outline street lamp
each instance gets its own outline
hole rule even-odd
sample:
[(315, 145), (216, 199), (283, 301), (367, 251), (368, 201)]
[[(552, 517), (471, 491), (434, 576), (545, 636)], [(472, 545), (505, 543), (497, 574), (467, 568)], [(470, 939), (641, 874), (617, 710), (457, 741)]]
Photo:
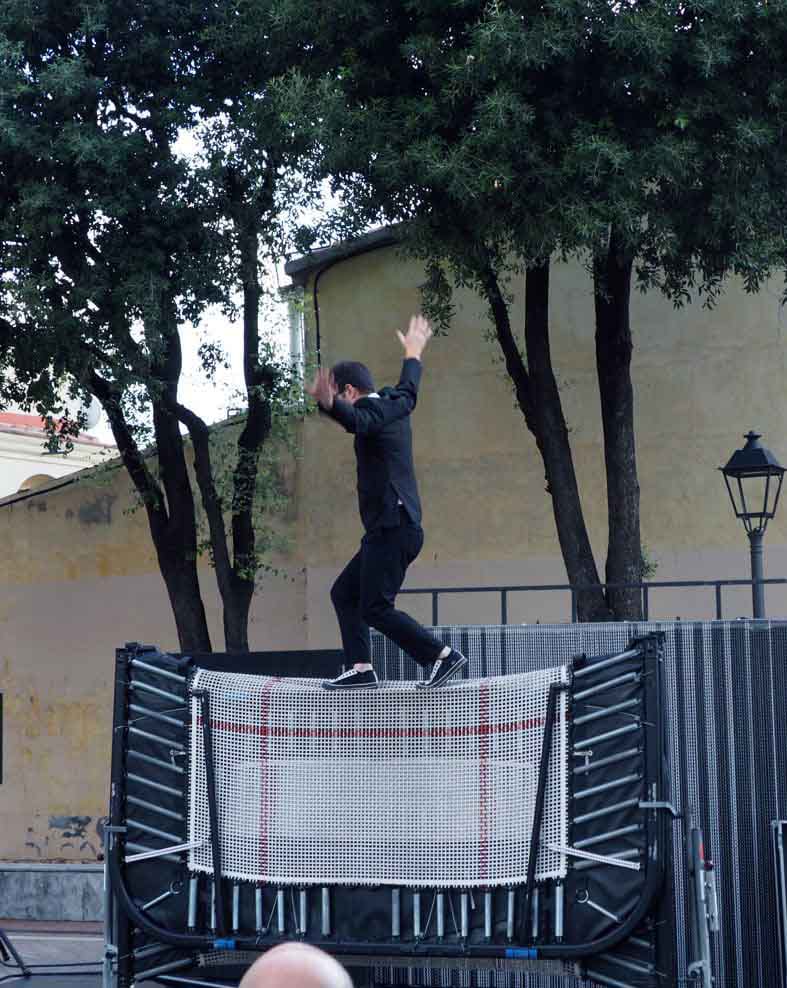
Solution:
[(751, 431), (745, 435), (746, 445), (741, 449), (735, 451), (725, 466), (721, 468), (736, 517), (742, 520), (750, 542), (753, 612), (755, 618), (765, 617), (763, 577), (763, 536), (769, 520), (774, 517), (778, 502), (785, 470), (770, 451), (759, 443), (760, 435)]

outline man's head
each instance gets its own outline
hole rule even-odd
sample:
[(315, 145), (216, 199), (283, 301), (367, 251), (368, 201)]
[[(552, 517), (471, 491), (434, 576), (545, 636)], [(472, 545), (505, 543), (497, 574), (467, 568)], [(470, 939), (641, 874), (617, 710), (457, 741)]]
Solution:
[(337, 398), (353, 403), (362, 397), (375, 391), (374, 382), (370, 371), (364, 364), (354, 361), (342, 361), (334, 365), (331, 372), (337, 388)]
[(315, 947), (304, 943), (290, 942), (273, 947), (260, 957), (245, 974), (239, 988), (353, 988), (351, 979), (344, 968), (331, 956)]

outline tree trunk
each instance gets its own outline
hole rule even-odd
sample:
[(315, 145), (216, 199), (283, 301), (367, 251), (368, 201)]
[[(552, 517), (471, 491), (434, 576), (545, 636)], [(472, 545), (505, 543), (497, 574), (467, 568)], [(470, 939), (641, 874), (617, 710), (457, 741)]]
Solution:
[[(232, 588), (231, 600), (224, 600), (224, 626), (227, 649), (233, 651), (249, 651), (248, 630), (249, 615), (259, 563), (254, 516), (254, 503), (259, 465), (260, 449), (270, 434), (272, 423), (270, 390), (273, 385), (272, 370), (260, 363), (259, 346), (260, 342), (259, 313), (261, 290), (259, 279), (259, 211), (236, 204), (234, 219), (239, 242), (243, 296), (244, 372), (248, 410), (245, 424), (237, 443), (238, 457), (233, 478), (232, 525), (233, 559)], [(269, 167), (265, 190), (271, 195), (274, 171)]]
[(525, 323), (526, 367), (512, 334), (508, 310), (491, 264), (485, 270), (484, 289), (492, 310), (498, 340), (527, 426), (534, 436), (544, 464), (548, 492), (551, 496), (558, 537), (569, 581), (576, 589), (577, 618), (581, 621), (607, 620), (609, 616), (586, 528), (561, 401), (551, 362), (548, 319), (549, 261), (544, 261), (526, 272)]
[[(624, 250), (613, 227), (605, 257), (597, 259), (594, 265), (594, 286), (596, 329), (596, 356), (603, 427), (609, 531), (605, 581), (609, 584), (636, 584), (642, 580), (642, 556), (640, 526), (640, 491), (637, 474), (634, 425), (634, 403), (630, 369), (633, 348), (630, 323), (630, 297), (633, 263), (633, 257)], [(607, 600), (616, 620), (640, 620), (642, 616), (642, 597), (639, 589), (614, 589), (607, 589)]]
[[(123, 413), (119, 393), (93, 370), (88, 377), (89, 388), (99, 400), (107, 415), (121, 458), (144, 505), (161, 573), (165, 583), (173, 612), (181, 651), (211, 652), (212, 648), (198, 581), (196, 565), (196, 538), (188, 539), (189, 526), (173, 520), (173, 512), (178, 516), (188, 511), (188, 502), (177, 496), (176, 485), (170, 483), (166, 501), (162, 489), (150, 472)], [(164, 432), (157, 429), (157, 441), (163, 445), (166, 441)], [(176, 439), (182, 456), (182, 440), (176, 425)], [(164, 448), (164, 460), (169, 459)], [(193, 500), (191, 506), (193, 520)]]
[(212, 648), (195, 562), (183, 556), (179, 544), (172, 545), (156, 542), (156, 548), (160, 569), (164, 579), (175, 620), (181, 652), (211, 652)]

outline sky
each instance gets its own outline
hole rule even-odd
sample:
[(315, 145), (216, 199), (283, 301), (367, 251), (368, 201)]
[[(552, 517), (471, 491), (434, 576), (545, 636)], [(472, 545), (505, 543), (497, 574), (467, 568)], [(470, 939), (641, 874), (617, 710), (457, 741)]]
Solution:
[[(179, 391), (179, 400), (210, 424), (225, 419), (230, 409), (243, 405), (243, 370), (242, 325), (239, 317), (233, 324), (217, 306), (207, 309), (198, 327), (187, 323), (181, 329), (183, 356), (183, 368)], [(219, 368), (213, 381), (208, 381), (201, 367), (197, 349), (204, 340), (220, 342), (225, 350), (228, 368)], [(261, 320), (261, 329), (267, 325), (283, 348), (289, 348), (289, 316), (287, 303), (282, 301), (275, 312), (266, 314)], [(175, 153), (190, 158), (200, 153), (198, 137), (191, 131), (183, 131), (174, 147)], [(263, 274), (263, 280), (268, 287), (275, 289), (290, 284), (282, 264), (269, 266)], [(112, 443), (113, 437), (105, 416), (102, 411), (99, 423), (88, 432), (103, 442)], [(309, 210), (298, 218), (304, 222), (314, 222), (322, 214), (322, 210)], [(337, 205), (325, 183), (322, 192), (324, 208)]]
[[(183, 366), (179, 389), (179, 400), (209, 424), (226, 419), (231, 408), (243, 405), (243, 362), (242, 325), (240, 317), (233, 323), (224, 315), (219, 307), (211, 307), (206, 312), (199, 325), (186, 324), (181, 327)], [(221, 343), (227, 359), (227, 368), (219, 367), (213, 380), (209, 381), (201, 367), (198, 349), (204, 340)], [(261, 319), (261, 330), (267, 321), (277, 341), (284, 349), (289, 347), (288, 303), (281, 301), (274, 319)], [(102, 410), (98, 425), (88, 430), (89, 434), (106, 443), (114, 442), (106, 417)], [(277, 284), (277, 273), (268, 271), (267, 280), (272, 284)], [(278, 284), (283, 286), (290, 280), (278, 273)]]

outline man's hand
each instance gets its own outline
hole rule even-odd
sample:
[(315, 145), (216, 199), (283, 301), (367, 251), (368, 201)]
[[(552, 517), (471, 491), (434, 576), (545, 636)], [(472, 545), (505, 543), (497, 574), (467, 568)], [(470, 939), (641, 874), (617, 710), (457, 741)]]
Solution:
[(332, 373), (326, 369), (320, 368), (317, 371), (311, 384), (305, 385), (305, 390), (311, 397), (315, 399), (322, 408), (327, 411), (331, 409), (338, 390)]
[(420, 359), (424, 349), (432, 335), (432, 329), (428, 320), (422, 315), (413, 315), (410, 319), (408, 331), (405, 335), (401, 331), (397, 331), (397, 335), (405, 351), (405, 359), (412, 358)]

